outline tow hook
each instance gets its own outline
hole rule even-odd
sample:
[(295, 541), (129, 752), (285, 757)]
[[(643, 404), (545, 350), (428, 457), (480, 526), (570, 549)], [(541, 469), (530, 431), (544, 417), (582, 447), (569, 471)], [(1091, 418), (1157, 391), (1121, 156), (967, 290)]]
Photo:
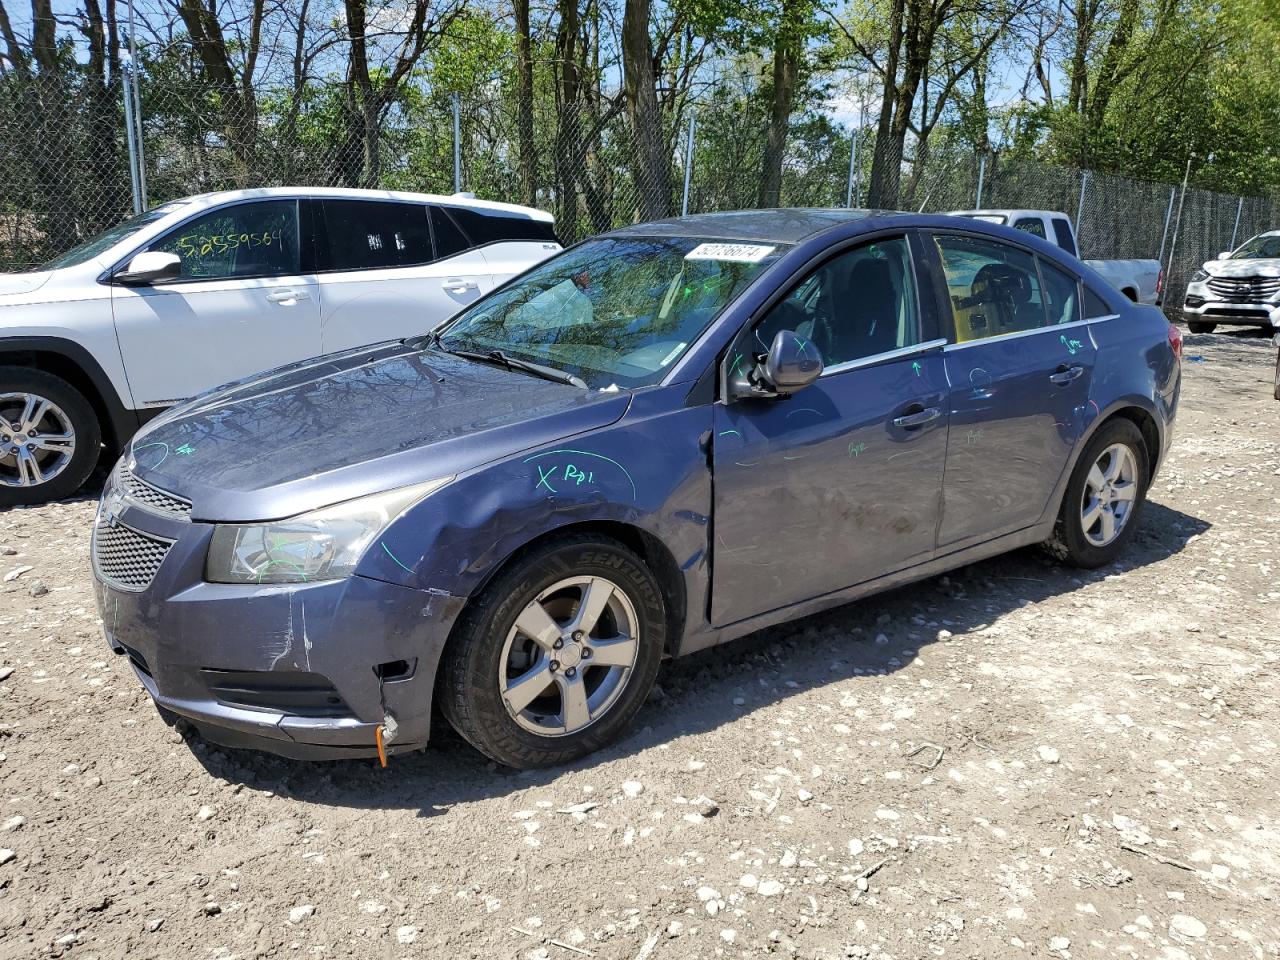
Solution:
[(386, 748), (394, 742), (398, 733), (398, 723), (392, 712), (388, 711), (384, 713), (384, 722), (375, 729), (375, 739), (380, 766), (384, 768), (388, 767)]

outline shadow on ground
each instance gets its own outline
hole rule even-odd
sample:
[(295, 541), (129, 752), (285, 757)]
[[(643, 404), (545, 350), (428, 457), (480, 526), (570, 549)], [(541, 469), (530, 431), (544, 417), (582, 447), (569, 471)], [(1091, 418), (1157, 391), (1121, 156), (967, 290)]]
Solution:
[[(515, 772), (486, 761), (438, 719), (429, 750), (393, 758), (385, 771), (373, 761), (304, 762), (247, 751), (226, 751), (187, 734), (196, 757), (213, 776), (302, 801), (357, 808), (418, 809), (420, 816), (442, 816), (458, 805), (548, 783), (565, 775), (723, 726), (761, 707), (814, 688), (860, 676), (870, 685), (912, 661), (920, 647), (932, 642), (942, 627), (958, 635), (990, 623), (1024, 605), (1067, 594), (1106, 577), (1156, 563), (1181, 551), (1189, 539), (1209, 529), (1209, 523), (1160, 504), (1147, 502), (1141, 528), (1121, 562), (1091, 572), (1058, 566), (1036, 547), (1022, 550), (772, 629), (665, 664), (655, 692), (638, 717), (633, 732), (618, 743), (575, 764), (540, 771)], [(890, 642), (878, 644), (873, 641), (878, 631), (885, 630)], [(887, 613), (891, 627), (877, 627), (877, 619)]]

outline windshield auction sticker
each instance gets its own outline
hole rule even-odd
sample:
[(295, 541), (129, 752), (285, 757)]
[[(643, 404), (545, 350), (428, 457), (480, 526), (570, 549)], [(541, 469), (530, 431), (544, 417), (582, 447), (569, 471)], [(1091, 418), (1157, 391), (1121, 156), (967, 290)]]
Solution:
[(756, 263), (761, 261), (775, 250), (774, 246), (726, 243), (702, 243), (685, 255), (685, 260), (709, 260)]

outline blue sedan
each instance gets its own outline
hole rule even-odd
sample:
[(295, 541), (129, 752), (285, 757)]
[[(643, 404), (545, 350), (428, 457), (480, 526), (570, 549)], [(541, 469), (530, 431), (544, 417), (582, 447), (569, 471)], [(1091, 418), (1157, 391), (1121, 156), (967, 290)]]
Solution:
[(774, 210), (706, 215), (632, 226), (586, 241), (521, 275), (425, 336), (322, 357), (226, 386), (169, 411), (135, 438), (107, 484), (93, 531), (92, 561), (108, 644), (127, 659), (166, 717), (183, 716), (211, 741), (305, 758), (383, 756), (426, 746), (434, 702), (470, 744), (502, 764), (523, 768), (564, 763), (616, 739), (639, 711), (663, 661), (1028, 544), (1045, 543), (1066, 563), (1092, 568), (1114, 561), (1135, 534), (1147, 489), (1168, 448), (1179, 393), (1181, 337), (1156, 309), (1131, 303), (1078, 260), (1027, 233), (958, 218), (843, 210)]

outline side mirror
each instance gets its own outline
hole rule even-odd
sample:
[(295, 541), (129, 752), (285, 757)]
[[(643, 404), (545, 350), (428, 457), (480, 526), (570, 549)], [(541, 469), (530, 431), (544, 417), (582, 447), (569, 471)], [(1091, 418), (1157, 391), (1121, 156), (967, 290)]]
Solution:
[(156, 251), (146, 251), (137, 254), (130, 261), (124, 271), (117, 273), (114, 278), (118, 282), (126, 285), (139, 286), (149, 285), (167, 280), (178, 279), (181, 275), (181, 259), (175, 254)]
[(1216, 259), (1223, 260), (1231, 259), (1232, 251), (1225, 251), (1219, 252)]
[(763, 373), (768, 386), (781, 395), (794, 393), (813, 383), (822, 373), (824, 365), (818, 350), (811, 341), (788, 330), (781, 330), (775, 336), (765, 360)]

